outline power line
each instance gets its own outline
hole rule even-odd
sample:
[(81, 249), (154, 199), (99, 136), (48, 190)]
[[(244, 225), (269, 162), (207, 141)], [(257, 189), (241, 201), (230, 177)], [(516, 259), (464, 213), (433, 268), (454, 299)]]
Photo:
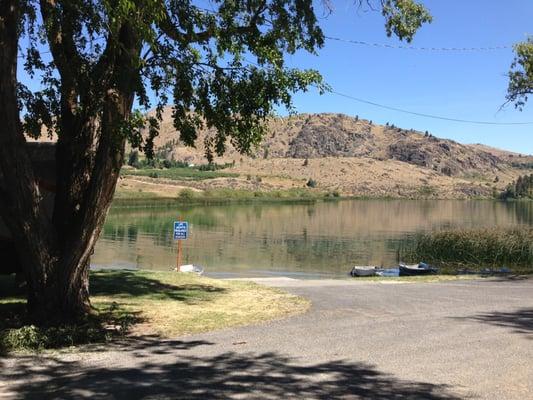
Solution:
[[(366, 104), (385, 109), (398, 112), (417, 116), (427, 118), (449, 121), (453, 122), (486, 125), (498, 125), (502, 126), (521, 125), (533, 125), (533, 121), (529, 122), (501, 122), (483, 121), (462, 119), (429, 114), (411, 111), (391, 106), (385, 105), (360, 98), (336, 91), (333, 89), (325, 92), (333, 94), (355, 101)], [(260, 65), (248, 59), (245, 59), (246, 62), (257, 67), (264, 68)], [(318, 89), (320, 89), (315, 85), (310, 85)]]
[[(469, 120), (435, 115), (411, 111), (391, 106), (381, 104), (353, 96), (333, 90), (328, 92), (354, 101), (393, 111), (417, 116), (421, 117), (441, 120), (453, 122), (486, 125), (512, 126), (513, 125), (533, 125), (533, 122), (497, 122), (487, 121)], [(409, 46), (401, 46), (400, 48), (421, 50), (446, 50), (444, 48), (417, 48)], [(492, 49), (511, 48), (508, 46), (502, 46), (504, 47), (482, 48), (477, 48), (477, 50), (487, 50)], [(257, 66), (255, 67), (264, 68), (263, 67), (249, 60), (245, 59), (248, 63)], [(459, 49), (452, 49), (450, 48), (445, 51), (452, 50), (457, 50), (462, 51), (467, 50), (467, 48)], [(348, 41), (357, 44), (367, 44), (366, 42)], [(326, 38), (334, 40), (339, 40), (343, 41), (343, 39), (333, 38), (326, 36)], [(388, 45), (382, 45), (386, 47), (393, 47)], [(51, 52), (48, 51), (44, 51), (43, 54)], [(369, 44), (373, 46), (378, 44)], [(471, 51), (476, 48), (470, 48)]]
[[(411, 50), (420, 51), (447, 52), (481, 52), (502, 50), (509, 49), (513, 49), (512, 45), (493, 46), (485, 47), (421, 47), (406, 45), (394, 45), (369, 42), (357, 40), (346, 39), (324, 35), (325, 39), (365, 46), (395, 49)], [(218, 11), (213, 10), (197, 6), (193, 6), (198, 10), (213, 15), (221, 15)]]
[(340, 38), (336, 37), (326, 36), (324, 37), (329, 40), (365, 46), (392, 49), (396, 49), (420, 51), (447, 52), (481, 52), (502, 50), (514, 48), (513, 46), (507, 45), (502, 46), (480, 47), (419, 47), (407, 45), (395, 45), (379, 43), (375, 43), (357, 40), (353, 40)]
[(411, 111), (398, 108), (377, 103), (342, 93), (332, 90), (330, 93), (362, 103), (385, 109), (407, 114), (428, 118), (449, 121), (454, 122), (474, 124), (487, 125), (532, 125), (533, 121), (531, 122), (495, 122), (487, 121), (469, 120), (435, 115)]

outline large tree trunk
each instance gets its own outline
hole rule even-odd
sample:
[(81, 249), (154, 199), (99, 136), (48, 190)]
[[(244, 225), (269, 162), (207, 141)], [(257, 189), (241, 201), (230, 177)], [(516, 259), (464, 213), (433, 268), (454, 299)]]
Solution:
[[(13, 236), (28, 285), (28, 308), (32, 319), (38, 324), (55, 324), (83, 319), (90, 311), (88, 274), (90, 257), (110, 207), (124, 156), (125, 138), (118, 133), (130, 114), (134, 96), (134, 81), (138, 72), (135, 62), (142, 46), (126, 23), (112, 45), (101, 67), (110, 81), (106, 91), (100, 93), (102, 99), (101, 108), (83, 104), (78, 108), (79, 97), (72, 82), (79, 77), (69, 71), (62, 45), (60, 26), (53, 26), (55, 34), (51, 35), (52, 54), (59, 59), (58, 66), (63, 80), (59, 141), (57, 147), (57, 192), (53, 215), (49, 216), (43, 206), (42, 195), (34, 175), (20, 120), (16, 91), (17, 51), (18, 0), (1, 0), (0, 5), (0, 122), (0, 213)], [(43, 20), (49, 18), (56, 3), (43, 1)]]
[(55, 235), (42, 209), (42, 196), (34, 176), (20, 122), (16, 89), (17, 54), (18, 36), (17, 32), (19, 5), (17, 0), (9, 0), (0, 2), (0, 120), (2, 124), (0, 135), (0, 206), (3, 218), (12, 233), (28, 284), (28, 305), (30, 309), (41, 308), (43, 298), (50, 297), (54, 291), (48, 283), (53, 273), (57, 257), (55, 250)]

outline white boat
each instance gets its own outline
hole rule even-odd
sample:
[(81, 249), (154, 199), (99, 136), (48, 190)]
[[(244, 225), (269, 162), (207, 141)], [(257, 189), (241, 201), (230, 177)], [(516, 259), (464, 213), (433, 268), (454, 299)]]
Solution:
[(204, 269), (203, 267), (191, 264), (187, 264), (185, 265), (181, 265), (179, 268), (179, 272), (190, 273), (195, 273), (199, 275), (201, 275), (204, 273)]
[(374, 266), (354, 266), (350, 272), (350, 275), (354, 277), (374, 276), (379, 274), (378, 273), (381, 271), (378, 267)]

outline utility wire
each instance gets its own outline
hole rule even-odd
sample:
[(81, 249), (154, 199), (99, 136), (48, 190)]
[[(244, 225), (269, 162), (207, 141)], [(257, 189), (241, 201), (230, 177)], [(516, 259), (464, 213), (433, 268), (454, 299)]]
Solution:
[(512, 49), (514, 46), (506, 45), (502, 46), (480, 47), (419, 47), (407, 45), (395, 45), (379, 43), (375, 43), (357, 40), (352, 40), (329, 36), (326, 35), (325, 38), (329, 40), (371, 47), (375, 47), (393, 49), (397, 49), (421, 51), (446, 52), (481, 52), (494, 51), (508, 49)]
[[(367, 100), (343, 93), (333, 90), (328, 92), (357, 102), (358, 102), (393, 111), (417, 116), (421, 117), (448, 121), (462, 123), (485, 125), (498, 125), (502, 126), (521, 125), (533, 125), (533, 121), (529, 122), (499, 122), (472, 120), (462, 119), (442, 116), (423, 113), (406, 110), (391, 106), (381, 104)], [(478, 48), (430, 48), (407, 46), (398, 46), (384, 45), (373, 43), (369, 43), (361, 41), (357, 41), (347, 40), (325, 36), (327, 39), (347, 42), (355, 44), (378, 46), (390, 48), (397, 48), (415, 50), (446, 51), (485, 51), (512, 48), (509, 46), (490, 47)], [(257, 66), (255, 67), (264, 68), (263, 67), (249, 60), (245, 59), (248, 63)], [(50, 53), (50, 51), (44, 51), (42, 54)]]
[[(448, 121), (462, 123), (485, 125), (498, 125), (502, 126), (521, 125), (533, 125), (533, 121), (529, 122), (497, 122), (487, 121), (471, 120), (448, 117), (411, 111), (391, 106), (385, 105), (367, 100), (343, 93), (331, 89), (325, 92), (325, 95), (329, 93), (349, 99), (358, 102), (389, 110), (421, 117)], [(260, 65), (250, 60), (245, 58), (245, 61), (254, 66), (260, 68), (265, 68)], [(318, 89), (321, 89), (315, 85), (310, 85)]]
[(443, 116), (429, 114), (416, 112), (402, 109), (377, 103), (332, 90), (331, 89), (330, 93), (355, 101), (366, 104), (385, 109), (407, 114), (428, 118), (449, 121), (463, 123), (486, 125), (532, 125), (533, 121), (531, 122), (495, 122), (487, 121), (471, 120), (447, 117)]

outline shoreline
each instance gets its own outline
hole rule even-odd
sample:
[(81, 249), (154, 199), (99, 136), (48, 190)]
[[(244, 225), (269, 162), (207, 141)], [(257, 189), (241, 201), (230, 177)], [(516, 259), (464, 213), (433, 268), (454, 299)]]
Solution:
[(496, 198), (481, 197), (459, 198), (440, 198), (379, 196), (331, 196), (326, 193), (319, 195), (314, 194), (302, 197), (289, 197), (269, 196), (267, 191), (264, 196), (252, 197), (254, 196), (240, 198), (236, 197), (203, 197), (189, 198), (157, 196), (135, 197), (119, 197), (113, 200), (112, 207), (126, 208), (135, 207), (148, 207), (152, 205), (156, 207), (168, 205), (197, 206), (214, 206), (236, 204), (267, 204), (271, 203), (280, 204), (286, 203), (288, 204), (351, 201), (396, 201), (400, 200), (405, 201), (485, 201), (507, 203), (526, 203), (533, 202), (531, 199), (509, 199), (505, 200)]

